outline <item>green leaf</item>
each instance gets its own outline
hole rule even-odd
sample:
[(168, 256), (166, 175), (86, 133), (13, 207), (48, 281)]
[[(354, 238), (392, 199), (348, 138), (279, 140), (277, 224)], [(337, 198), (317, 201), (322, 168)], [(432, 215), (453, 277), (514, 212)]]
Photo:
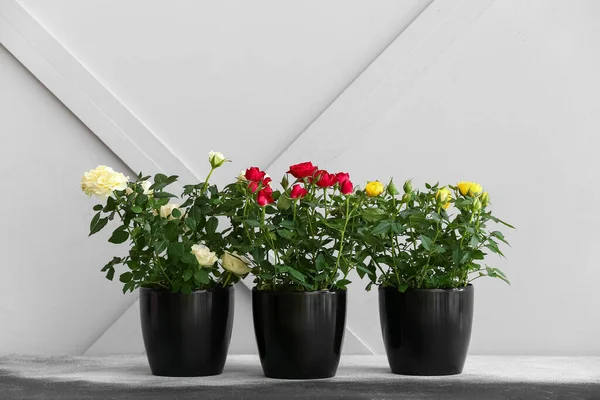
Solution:
[(214, 234), (218, 226), (218, 219), (215, 217), (211, 217), (207, 220), (205, 228), (207, 234), (210, 235)]
[(167, 240), (161, 240), (163, 241), (156, 242), (154, 245), (154, 249), (156, 254), (160, 254), (165, 250), (166, 250), (169, 243)]
[(195, 280), (197, 284), (208, 284), (210, 281), (209, 275), (207, 271), (206, 270), (201, 268), (202, 269), (197, 269), (194, 273), (194, 280)]
[(96, 205), (93, 208), (94, 211), (101, 211), (103, 208), (104, 207), (100, 204)]
[(187, 217), (185, 220), (185, 225), (191, 229), (191, 230), (195, 230), (196, 228), (197, 223), (195, 219), (190, 217)]
[(250, 219), (246, 219), (244, 222), (249, 226), (255, 228), (256, 228), (260, 227), (260, 223), (258, 221)]
[(510, 228), (515, 229), (515, 227), (504, 221), (500, 220), (500, 219), (495, 217), (491, 215), (489, 215), (489, 218), (495, 222), (502, 224)]
[(108, 222), (108, 218), (100, 218), (100, 212), (98, 212), (93, 218), (90, 225), (90, 231), (89, 236), (90, 236), (96, 233), (106, 226)]
[(154, 180), (155, 184), (157, 182), (162, 182), (168, 179), (166, 175), (161, 173), (159, 173), (155, 175)]
[(193, 218), (194, 220), (199, 221), (203, 219), (203, 215), (202, 208), (196, 205), (190, 209), (189, 217)]
[(386, 215), (384, 211), (378, 208), (371, 208), (364, 210), (362, 213), (362, 217), (365, 221), (370, 222), (376, 222), (386, 218)]
[(301, 282), (305, 282), (305, 276), (300, 272), (290, 267), (289, 266), (289, 271), (288, 269), (289, 274), (295, 278), (297, 280)]
[(172, 198), (177, 197), (176, 195), (166, 192), (155, 192), (153, 195), (154, 198), (159, 199), (168, 198)]
[(379, 223), (371, 232), (373, 235), (377, 235), (386, 233), (390, 231), (392, 223), (392, 221), (387, 220)]
[(424, 235), (420, 235), (420, 239), (423, 246), (426, 250), (430, 251), (430, 250), (433, 245), (433, 241), (428, 237)]
[(182, 257), (181, 260), (182, 262), (186, 264), (190, 264), (196, 266), (198, 265), (198, 262), (195, 256), (190, 252), (184, 252)]
[(148, 200), (148, 196), (143, 194), (138, 194), (135, 199), (135, 204), (137, 205), (141, 205), (147, 201)]
[(168, 258), (176, 262), (180, 260), (182, 258), (184, 251), (184, 247), (182, 243), (178, 242), (170, 242), (167, 249)]
[(488, 276), (491, 277), (495, 277), (500, 279), (510, 285), (510, 281), (508, 280), (503, 272), (496, 268), (486, 267), (486, 271)]
[(278, 199), (277, 204), (277, 208), (281, 210), (287, 210), (291, 207), (292, 203), (290, 199), (285, 195), (283, 195)]
[(129, 234), (127, 231), (125, 226), (121, 226), (114, 231), (113, 232), (111, 236), (108, 240), (110, 242), (115, 244), (119, 244), (124, 242), (129, 238)]
[(295, 222), (290, 220), (284, 220), (279, 223), (279, 225), (282, 227), (286, 228), (290, 230), (294, 230), (296, 226)]
[(178, 219), (182, 216), (182, 212), (179, 209), (175, 208), (174, 208), (171, 213), (172, 217), (176, 219)]
[(335, 287), (336, 286), (340, 288), (345, 288), (348, 284), (352, 283), (352, 282), (346, 279), (341, 279), (335, 283)]
[(189, 281), (194, 273), (195, 272), (191, 269), (187, 269), (184, 273), (183, 277), (184, 281)]
[(488, 242), (485, 247), (486, 247), (495, 253), (500, 255), (504, 257), (504, 255), (498, 247), (497, 243), (491, 239), (488, 239)]
[(106, 206), (104, 208), (104, 212), (111, 212), (116, 210), (117, 208), (117, 204), (116, 200), (112, 197), (108, 197)]
[(321, 253), (320, 252), (315, 261), (315, 266), (317, 270), (318, 271), (319, 271), (323, 270), (326, 265), (326, 263), (325, 256)]
[(123, 272), (125, 273), (121, 274), (119, 280), (124, 283), (130, 282), (133, 276), (132, 272)]
[(114, 267), (111, 267), (107, 269), (106, 274), (106, 279), (112, 281), (114, 277), (115, 271)]
[(479, 242), (479, 240), (478, 236), (474, 235), (474, 237), (473, 235), (469, 241), (469, 246), (474, 248), (478, 246)]
[(292, 240), (294, 236), (294, 232), (286, 229), (278, 229), (277, 232), (277, 234), (286, 239), (291, 240)]
[(509, 245), (509, 244), (506, 240), (504, 236), (501, 232), (497, 231), (494, 231), (490, 233), (491, 236), (496, 238), (506, 244)]
[(131, 207), (131, 211), (134, 213), (138, 214), (144, 211), (143, 210), (140, 206), (139, 206), (135, 205)]

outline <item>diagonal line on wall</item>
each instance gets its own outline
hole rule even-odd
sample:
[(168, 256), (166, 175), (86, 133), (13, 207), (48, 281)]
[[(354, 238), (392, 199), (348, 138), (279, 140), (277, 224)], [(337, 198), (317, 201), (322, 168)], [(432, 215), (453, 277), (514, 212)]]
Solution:
[[(399, 36), (321, 114), (300, 134), (291, 143), (271, 164), (272, 175), (283, 171), (289, 161), (303, 158), (310, 153), (312, 161), (319, 163), (332, 159), (347, 150), (347, 146), (351, 146), (354, 137), (359, 137), (403, 95), (407, 93), (410, 88), (454, 41), (478, 19), (495, 0), (434, 0)], [(344, 138), (343, 143), (339, 143), (340, 136)]]
[(383, 48), (383, 50), (376, 54), (372, 60), (368, 63), (366, 67), (361, 70), (346, 86), (345, 88), (340, 91), (338, 95), (333, 98), (323, 109), (319, 114), (302, 129), (289, 141), (287, 145), (282, 148), (280, 152), (275, 155), (265, 166), (265, 170), (270, 167), (288, 151), (291, 146), (308, 130), (310, 126), (322, 116), (338, 99), (348, 88), (352, 86), (357, 79), (387, 50), (389, 46), (397, 40), (399, 36), (403, 34), (421, 15), (435, 0), (430, 0), (417, 15)]

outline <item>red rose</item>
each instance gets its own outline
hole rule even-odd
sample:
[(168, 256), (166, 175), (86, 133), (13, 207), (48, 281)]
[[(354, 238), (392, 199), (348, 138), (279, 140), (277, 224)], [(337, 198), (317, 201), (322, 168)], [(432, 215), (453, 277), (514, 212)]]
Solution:
[(345, 181), (349, 180), (349, 174), (344, 172), (338, 172), (336, 175), (336, 179), (338, 183), (342, 184)]
[(314, 175), (318, 168), (311, 163), (313, 162), (304, 162), (290, 166), (288, 173), (292, 174), (295, 178), (300, 179), (311, 177)]
[(259, 186), (259, 182), (255, 181), (250, 181), (248, 185), (248, 187), (252, 193), (254, 193), (258, 190)]
[(272, 181), (271, 177), (266, 177), (260, 181), (250, 181), (248, 185), (248, 188), (252, 191), (250, 192), (255, 193), (259, 188), (260, 187), (268, 187)]
[(336, 175), (335, 174), (331, 174), (324, 170), (319, 170), (315, 172), (314, 177), (314, 181), (316, 181), (317, 186), (322, 187), (320, 188), (325, 188), (333, 186), (337, 183)]
[(298, 184), (297, 184), (292, 187), (292, 189), (290, 195), (291, 198), (294, 199), (299, 198), (303, 198), (309, 192), (305, 188)]
[(353, 185), (351, 181), (350, 180), (346, 180), (342, 182), (340, 186), (341, 193), (345, 195), (351, 194), (353, 190)]
[(273, 197), (272, 196), (272, 189), (268, 186), (258, 192), (257, 199), (257, 203), (261, 206), (265, 206), (274, 202), (275, 201)]
[(260, 181), (265, 177), (266, 173), (262, 171), (257, 167), (251, 167), (247, 169), (245, 174), (245, 178), (250, 181), (256, 181), (256, 182)]

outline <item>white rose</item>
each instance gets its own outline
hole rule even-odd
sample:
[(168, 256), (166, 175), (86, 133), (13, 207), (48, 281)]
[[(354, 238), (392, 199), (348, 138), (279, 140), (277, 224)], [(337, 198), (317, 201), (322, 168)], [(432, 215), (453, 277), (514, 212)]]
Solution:
[(174, 219), (172, 216), (172, 211), (175, 209), (179, 209), (180, 205), (180, 204), (171, 203), (160, 207), (159, 215), (163, 218)]
[(130, 194), (134, 193), (133, 189), (132, 189), (129, 187), (128, 186), (125, 190), (126, 195), (132, 195)]
[(191, 247), (191, 252), (196, 258), (200, 266), (205, 267), (212, 266), (218, 259), (215, 252), (210, 251), (210, 250), (207, 246), (203, 245), (196, 244)]
[(153, 190), (149, 190), (152, 185), (152, 183), (150, 181), (146, 180), (139, 185), (141, 186), (143, 190), (143, 194), (148, 196), (152, 195), (154, 191)]
[(246, 257), (239, 255), (235, 252), (233, 253), (225, 252), (221, 259), (223, 268), (237, 275), (244, 275), (251, 271), (251, 268), (249, 267), (250, 261)]
[(247, 180), (245, 176), (246, 172), (245, 170), (242, 170), (238, 176), (237, 179), (238, 182), (246, 182)]
[(217, 168), (221, 166), (225, 161), (227, 161), (222, 153), (213, 151), (209, 151), (209, 161), (211, 165), (213, 168)]
[(128, 181), (128, 177), (121, 173), (115, 172), (112, 168), (102, 165), (101, 165), (85, 173), (80, 183), (83, 192), (89, 196), (94, 195), (99, 198), (104, 199), (112, 195), (114, 191), (119, 191), (126, 190)]

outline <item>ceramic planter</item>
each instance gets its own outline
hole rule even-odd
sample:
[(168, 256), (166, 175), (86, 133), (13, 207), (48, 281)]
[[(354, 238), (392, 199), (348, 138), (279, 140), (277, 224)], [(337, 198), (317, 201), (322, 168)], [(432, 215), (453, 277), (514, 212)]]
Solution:
[(162, 376), (177, 376), (182, 377), (216, 375), (223, 371), (231, 336), (234, 310), (234, 288), (230, 286), (226, 288), (195, 291), (190, 294), (174, 294), (168, 291), (141, 288), (139, 299), (142, 329), (145, 347), (152, 374)]
[(345, 327), (346, 309), (346, 291), (284, 292), (254, 290), (252, 296), (254, 326), (261, 364), (265, 375), (272, 378), (293, 379), (309, 379), (326, 378), (335, 376), (340, 358)]
[(473, 315), (474, 291), (472, 284), (465, 287), (453, 289), (410, 289), (403, 293), (398, 292), (396, 288), (388, 287), (379, 287), (379, 305), (382, 334), (390, 367), (393, 373), (408, 375), (452, 375), (461, 373), (465, 362), (470, 340)]

